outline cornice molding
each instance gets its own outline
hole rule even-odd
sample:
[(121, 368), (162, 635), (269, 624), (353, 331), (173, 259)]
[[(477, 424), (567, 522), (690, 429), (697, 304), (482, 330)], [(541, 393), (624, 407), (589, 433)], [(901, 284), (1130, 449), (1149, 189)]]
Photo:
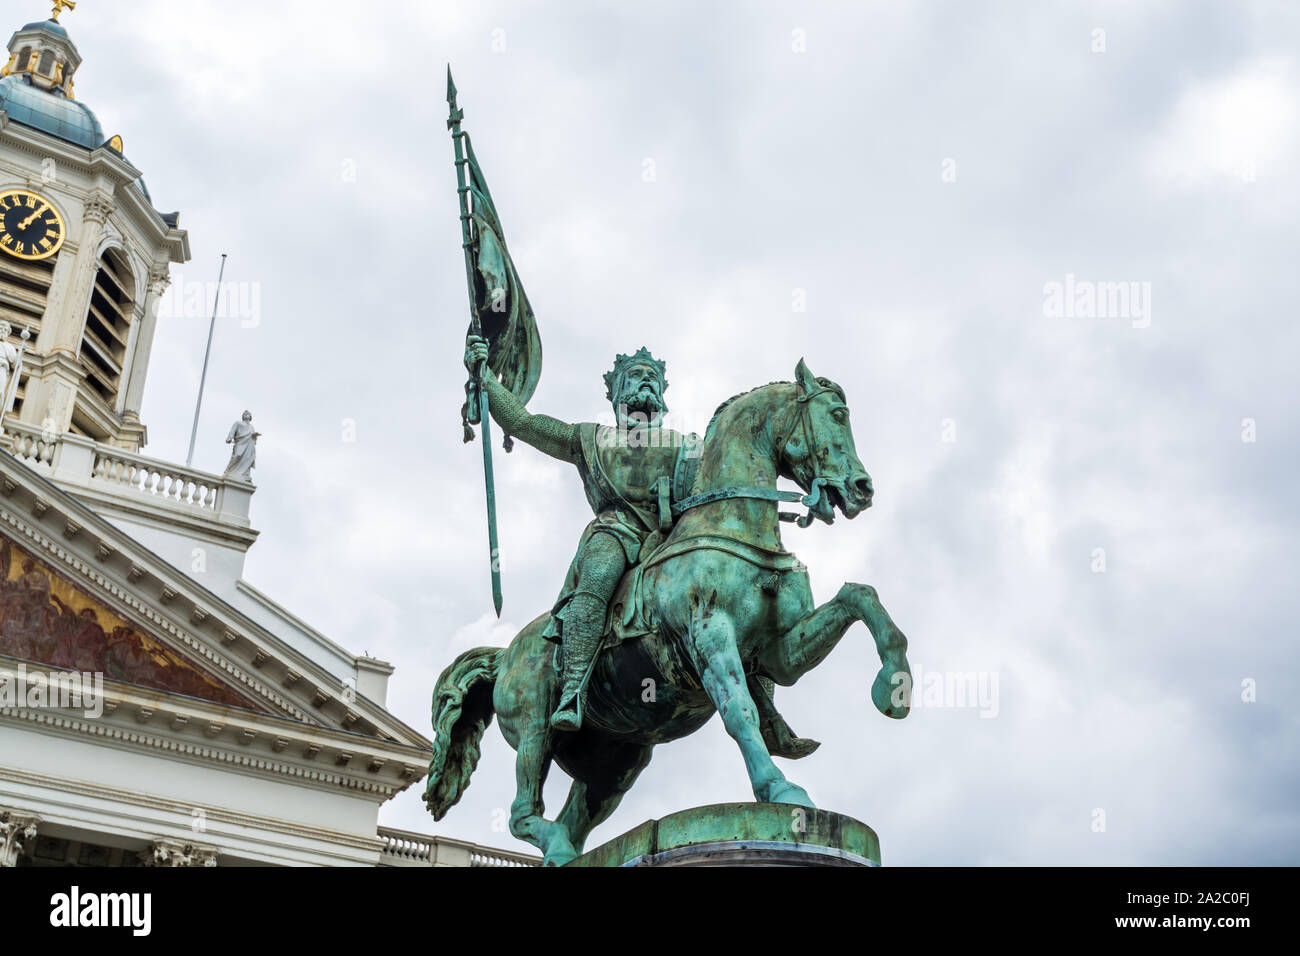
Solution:
[[(387, 779), (379, 778), (385, 763), (376, 755), (367, 755), (357, 762), (358, 769), (373, 774), (367, 777), (340, 769), (339, 756), (361, 752), (363, 745), (345, 749), (335, 740), (329, 748), (303, 734), (285, 730), (278, 736), (272, 728), (259, 733), (243, 723), (219, 724), (206, 720), (178, 722), (161, 718), (156, 721), (170, 732), (154, 732), (141, 721), (153, 722), (160, 713), (131, 701), (124, 703), (109, 694), (106, 681), (106, 702), (114, 705), (111, 714), (93, 720), (64, 710), (0, 707), (0, 723), (64, 735), (96, 738), (97, 744), (109, 744), (137, 752), (153, 752), (196, 763), (220, 765), (223, 770), (235, 769), (253, 776), (282, 777), (328, 791), (347, 790), (387, 800), (421, 778), (421, 769), (414, 766), (415, 774)], [(276, 759), (250, 747), (258, 738), (265, 738), (264, 745), (274, 752), (274, 741), (294, 739), (298, 745), (291, 751), (281, 748), (286, 757)], [(212, 743), (186, 739), (187, 732), (201, 735)], [(234, 741), (235, 749), (216, 740), (229, 735)], [(288, 759), (290, 752), (299, 755), (301, 763)]]
[(162, 531), (174, 531), (179, 527), (189, 536), (211, 545), (247, 551), (256, 540), (260, 532), (252, 528), (234, 527), (227, 521), (219, 521), (196, 508), (193, 514), (166, 515), (166, 521), (158, 516), (157, 507), (128, 493), (117, 494), (110, 488), (88, 486), (75, 488), (72, 492), (75, 496), (123, 519)]
[(298, 839), (317, 840), (368, 851), (382, 848), (386, 842), (376, 834), (375, 839), (321, 827), (310, 827), (281, 819), (246, 813), (238, 813), (218, 807), (171, 799), (80, 781), (52, 777), (14, 768), (0, 767), (0, 781), (26, 788), (55, 791), (83, 799), (103, 799), (117, 804), (139, 808), (147, 818), (171, 813), (183, 819), (191, 818), (195, 809), (202, 810), (210, 829), (216, 826), (247, 827)]

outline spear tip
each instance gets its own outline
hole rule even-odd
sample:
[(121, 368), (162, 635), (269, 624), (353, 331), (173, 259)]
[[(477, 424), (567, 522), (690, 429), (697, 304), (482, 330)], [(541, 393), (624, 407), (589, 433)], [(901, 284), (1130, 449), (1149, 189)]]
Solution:
[(454, 104), (457, 94), (449, 62), (447, 68), (447, 94), (446, 96), (448, 103)]

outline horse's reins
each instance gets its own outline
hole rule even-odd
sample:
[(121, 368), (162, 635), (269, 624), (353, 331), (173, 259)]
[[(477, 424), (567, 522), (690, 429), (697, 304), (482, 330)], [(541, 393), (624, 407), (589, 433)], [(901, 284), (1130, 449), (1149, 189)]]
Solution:
[[(803, 516), (787, 512), (778, 512), (780, 521), (795, 522), (802, 528), (808, 527), (813, 519), (820, 516), (817, 510), (823, 503), (823, 487), (829, 483), (827, 478), (815, 477), (809, 494), (750, 486), (729, 486), (690, 496), (672, 505), (673, 514), (679, 515), (695, 507), (722, 500), (744, 498), (780, 502), (798, 502), (809, 508), (808, 513)], [(811, 393), (806, 393), (800, 383), (800, 394), (796, 400), (797, 404), (784, 438), (778, 445), (778, 449), (784, 449), (793, 438), (796, 427), (802, 427), (810, 452), (812, 447), (812, 438), (808, 405), (811, 399), (825, 392), (835, 392), (832, 388), (824, 386)]]

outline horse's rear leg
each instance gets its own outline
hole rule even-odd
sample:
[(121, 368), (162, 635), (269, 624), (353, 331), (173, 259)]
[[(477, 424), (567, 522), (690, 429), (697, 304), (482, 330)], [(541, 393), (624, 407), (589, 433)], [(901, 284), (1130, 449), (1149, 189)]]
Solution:
[(704, 605), (696, 610), (690, 625), (689, 644), (705, 691), (721, 715), (725, 728), (740, 748), (756, 799), (762, 802), (786, 803), (809, 807), (814, 806), (804, 789), (789, 782), (773, 762), (762, 736), (757, 708), (748, 690), (743, 664), (737, 648), (734, 624), (725, 613)]
[(907, 640), (882, 605), (874, 588), (868, 585), (845, 583), (834, 599), (808, 614), (769, 648), (761, 660), (763, 670), (778, 683), (787, 686), (820, 664), (839, 642), (852, 624), (858, 621), (865, 623), (873, 636), (882, 665), (872, 685), (872, 700), (881, 713), (896, 718), (907, 717), (910, 691), (910, 669), (906, 658)]
[(581, 854), (591, 830), (609, 817), (650, 760), (654, 747), (631, 744), (623, 744), (600, 761), (600, 767), (587, 774), (585, 779), (575, 780), (557, 822), (564, 826), (574, 848)]
[(502, 656), (498, 678), (493, 692), (493, 703), (503, 736), (516, 753), (516, 796), (512, 804), (509, 825), (510, 833), (540, 849), (547, 865), (562, 865), (575, 855), (564, 827), (544, 818), (543, 786), (552, 762), (552, 733), (547, 722), (558, 680), (551, 663), (555, 648), (539, 636), (546, 617), (539, 617), (521, 632)]
[[(511, 808), (509, 827), (514, 836), (533, 845), (544, 853), (544, 865), (562, 865), (577, 855), (568, 838), (567, 831), (561, 824), (543, 819), (544, 806), (542, 791), (550, 766), (549, 733), (542, 722), (537, 729), (521, 735), (516, 752), (516, 772), (517, 794)], [(544, 722), (547, 716), (542, 712), (541, 718)]]

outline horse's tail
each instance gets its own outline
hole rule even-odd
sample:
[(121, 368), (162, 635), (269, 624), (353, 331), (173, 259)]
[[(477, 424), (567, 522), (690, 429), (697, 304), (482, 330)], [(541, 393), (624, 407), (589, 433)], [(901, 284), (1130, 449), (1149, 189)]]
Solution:
[(462, 654), (440, 675), (433, 693), (432, 704), (433, 744), (424, 800), (430, 813), (438, 821), (457, 803), (466, 788), (480, 756), (480, 743), (484, 732), (493, 719), (493, 688), (498, 675), (499, 661), (503, 648), (474, 648)]

